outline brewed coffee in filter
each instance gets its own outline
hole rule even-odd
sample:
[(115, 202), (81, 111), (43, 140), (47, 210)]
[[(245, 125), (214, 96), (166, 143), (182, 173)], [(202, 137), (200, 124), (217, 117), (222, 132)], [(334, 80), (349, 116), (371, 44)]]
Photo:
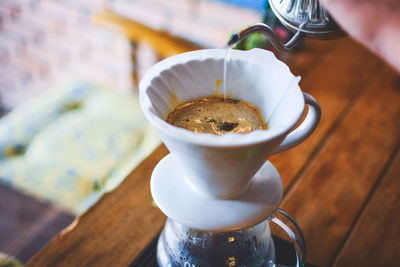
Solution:
[(256, 130), (260, 130), (267, 129), (267, 125), (264, 120), (260, 111), (256, 106), (242, 100), (225, 99), (222, 97), (212, 96), (194, 99), (183, 103), (179, 105), (171, 112), (167, 116), (166, 121), (171, 124), (197, 133), (210, 133), (220, 135), (231, 132), (243, 134)]

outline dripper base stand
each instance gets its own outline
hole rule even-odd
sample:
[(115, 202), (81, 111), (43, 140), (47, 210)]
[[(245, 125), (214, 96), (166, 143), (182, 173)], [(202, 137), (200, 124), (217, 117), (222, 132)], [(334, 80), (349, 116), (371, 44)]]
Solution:
[(240, 195), (232, 199), (220, 199), (209, 196), (206, 196), (195, 191), (187, 184), (183, 174), (180, 170), (179, 163), (170, 153), (158, 163), (153, 172), (151, 179), (151, 191), (154, 201), (164, 214), (173, 220), (194, 229), (205, 231), (217, 231), (221, 232), (230, 231), (246, 228), (264, 221), (279, 205), (283, 195), (283, 188), (281, 179), (279, 174), (273, 165), (268, 160), (253, 177), (246, 191)]

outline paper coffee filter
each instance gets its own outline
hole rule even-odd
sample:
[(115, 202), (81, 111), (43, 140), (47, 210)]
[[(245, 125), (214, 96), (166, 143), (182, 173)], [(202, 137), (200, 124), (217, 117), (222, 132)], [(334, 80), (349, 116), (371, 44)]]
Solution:
[[(253, 49), (249, 51), (232, 50), (227, 67), (226, 91), (227, 97), (244, 100), (258, 106), (269, 125), (269, 130), (257, 130), (244, 135), (231, 133), (220, 136), (209, 134), (198, 134), (171, 125), (164, 121), (169, 112), (173, 110), (178, 104), (195, 98), (213, 95), (217, 94), (223, 96), (223, 68), (226, 49), (210, 49), (190, 52), (168, 58), (158, 63), (147, 72), (139, 84), (141, 104), (148, 119), (152, 121), (159, 130), (170, 134), (186, 136), (195, 142), (217, 145), (225, 145), (253, 143), (286, 133), (294, 127), (301, 117), (290, 114), (301, 114), (304, 106), (300, 107), (290, 103), (296, 98), (291, 96), (301, 94), (298, 84), (300, 78), (293, 75), (285, 64), (278, 60), (271, 52), (260, 49)], [(277, 113), (283, 120), (274, 118)], [(280, 106), (285, 107), (284, 111)]]

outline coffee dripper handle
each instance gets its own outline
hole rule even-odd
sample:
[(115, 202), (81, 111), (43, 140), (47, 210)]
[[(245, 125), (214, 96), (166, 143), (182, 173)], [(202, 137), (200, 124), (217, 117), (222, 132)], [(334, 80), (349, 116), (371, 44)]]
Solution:
[(275, 154), (285, 151), (300, 144), (311, 135), (316, 128), (320, 120), (321, 116), (321, 110), (320, 106), (316, 100), (312, 96), (308, 94), (303, 92), (305, 102), (309, 107), (308, 112), (303, 122), (294, 130), (288, 134), (278, 148), (274, 153)]
[[(304, 266), (306, 255), (305, 243), (303, 234), (300, 228), (295, 221), (289, 214), (282, 210), (278, 208), (268, 217), (268, 220), (274, 223), (284, 230), (291, 240), (295, 250), (296, 258), (296, 267)], [(283, 222), (279, 217), (283, 217), (290, 222), (293, 226), (292, 228)], [(280, 267), (281, 265), (274, 263), (273, 266), (276, 267)]]

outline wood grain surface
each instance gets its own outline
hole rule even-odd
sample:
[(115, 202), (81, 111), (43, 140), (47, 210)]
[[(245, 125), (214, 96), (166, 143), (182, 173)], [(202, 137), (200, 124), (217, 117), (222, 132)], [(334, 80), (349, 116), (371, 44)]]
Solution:
[[(308, 256), (306, 261), (319, 266), (390, 266), (398, 263), (398, 243), (390, 243), (390, 235), (381, 230), (387, 225), (395, 238), (400, 239), (396, 224), (400, 215), (395, 212), (399, 194), (398, 177), (398, 156), (394, 157), (399, 145), (400, 105), (400, 80), (398, 75), (364, 48), (350, 39), (346, 38), (337, 41), (327, 42), (307, 40), (302, 47), (285, 59), (294, 73), (302, 76), (301, 88), (315, 97), (322, 107), (322, 120), (315, 133), (300, 146), (270, 158), (281, 174), (284, 183), (285, 195), (281, 207), (286, 210), (297, 220), (305, 235)], [(165, 218), (156, 208), (152, 207), (149, 189), (149, 179), (154, 166), (168, 151), (162, 146), (133, 171), (116, 190), (104, 196), (98, 203), (54, 240), (40, 253), (29, 262), (28, 266), (128, 266), (160, 230)], [(372, 237), (383, 241), (379, 246), (375, 246), (364, 231), (373, 231)], [(364, 258), (360, 255), (351, 260), (355, 253), (375, 250)], [(386, 215), (374, 218), (382, 204)], [(384, 199), (385, 194), (394, 194), (394, 198)], [(391, 222), (390, 213), (397, 217)], [(386, 246), (393, 246), (385, 252)], [(367, 260), (374, 255), (374, 260)]]
[[(332, 48), (328, 47), (326, 52), (317, 56), (317, 61), (312, 66), (304, 65), (305, 70), (302, 74), (300, 69), (292, 71), (301, 73), (302, 79), (300, 83), (302, 90), (314, 96), (320, 104), (322, 111), (322, 117), (317, 129), (304, 143), (297, 147), (286, 152), (277, 155), (271, 158), (271, 161), (276, 167), (280, 173), (286, 189), (300, 175), (304, 168), (311, 159), (316, 156), (318, 151), (323, 143), (329, 138), (332, 131), (341, 121), (344, 115), (359, 97), (369, 80), (372, 78), (377, 66), (378, 60), (366, 50), (350, 39), (337, 40)], [(296, 58), (297, 54), (292, 57)], [(357, 76), (353, 75), (357, 72)], [(291, 65), (289, 60), (288, 64)]]
[(379, 180), (378, 186), (374, 192), (371, 199), (367, 204), (361, 215), (339, 255), (335, 260), (333, 266), (337, 267), (344, 266), (395, 266), (400, 263), (400, 216), (398, 216), (400, 209), (400, 193), (399, 195), (400, 181), (399, 177), (400, 171), (400, 155), (398, 147), (394, 159), (388, 163), (388, 172), (384, 171), (383, 179)]
[(348, 112), (339, 126), (334, 130), (329, 139), (320, 149), (317, 156), (309, 164), (295, 185), (287, 194), (281, 207), (294, 216), (302, 228), (307, 241), (308, 257), (309, 261), (320, 266), (328, 266), (333, 260), (353, 225), (359, 211), (362, 207), (394, 150), (399, 142), (400, 108), (400, 91), (396, 84), (399, 76), (383, 65), (374, 73), (372, 82), (368, 83), (367, 89), (359, 98)]

